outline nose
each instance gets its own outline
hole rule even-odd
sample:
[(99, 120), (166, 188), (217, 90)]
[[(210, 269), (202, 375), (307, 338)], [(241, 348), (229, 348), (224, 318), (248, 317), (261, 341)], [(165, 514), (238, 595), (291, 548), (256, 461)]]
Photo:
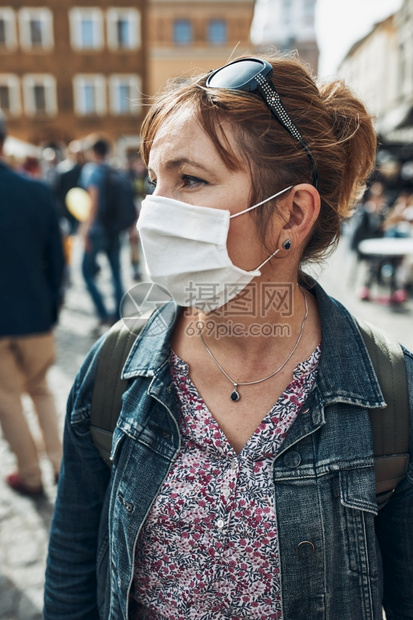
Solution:
[(166, 183), (162, 182), (158, 179), (153, 193), (154, 196), (165, 197), (171, 197), (171, 193), (168, 189), (168, 188)]

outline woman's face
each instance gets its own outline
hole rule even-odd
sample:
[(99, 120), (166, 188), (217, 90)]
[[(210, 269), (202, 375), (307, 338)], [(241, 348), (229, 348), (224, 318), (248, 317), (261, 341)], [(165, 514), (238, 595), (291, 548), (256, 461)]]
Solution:
[[(251, 206), (250, 197), (252, 188), (249, 169), (232, 171), (225, 166), (214, 145), (193, 114), (184, 112), (168, 119), (156, 134), (150, 153), (148, 165), (149, 176), (155, 187), (154, 195), (170, 198), (194, 205), (229, 210), (232, 215)], [(268, 255), (260, 240), (253, 220), (249, 212), (239, 217), (230, 220), (230, 227), (227, 244), (229, 256), (235, 265), (243, 269), (250, 270), (255, 269)], [(238, 157), (240, 157), (230, 127), (225, 127), (225, 133)]]

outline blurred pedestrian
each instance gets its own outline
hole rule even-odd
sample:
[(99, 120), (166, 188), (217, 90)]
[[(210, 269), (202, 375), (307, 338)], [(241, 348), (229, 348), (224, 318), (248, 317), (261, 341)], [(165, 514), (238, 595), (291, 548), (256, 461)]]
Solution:
[(374, 283), (381, 284), (382, 280), (382, 274), (381, 270), (385, 260), (380, 256), (362, 254), (359, 248), (362, 241), (369, 239), (374, 239), (383, 237), (384, 233), (384, 222), (389, 210), (389, 205), (384, 186), (381, 182), (375, 181), (366, 192), (361, 203), (354, 214), (352, 224), (352, 232), (350, 242), (350, 248), (356, 252), (358, 261), (366, 261), (367, 266), (364, 284), (358, 294), (361, 300), (366, 301), (371, 300), (371, 289)]
[(383, 224), (384, 234), (385, 237), (396, 238), (404, 238), (411, 237), (413, 216), (413, 194), (407, 191), (402, 191), (396, 198), (387, 215)]
[(42, 153), (42, 177), (45, 182), (51, 187), (53, 187), (55, 183), (57, 175), (57, 167), (59, 163), (59, 156), (57, 150), (50, 146), (44, 149)]
[(52, 188), (57, 201), (59, 211), (60, 225), (63, 236), (66, 263), (65, 282), (65, 288), (69, 287), (71, 282), (71, 263), (74, 240), (79, 225), (79, 221), (69, 209), (66, 200), (69, 191), (76, 187), (80, 187), (80, 180), (81, 172), (85, 163), (85, 156), (83, 146), (80, 141), (74, 140), (68, 144), (66, 158), (56, 166), (55, 173), (52, 184)]
[(40, 162), (38, 158), (34, 156), (28, 155), (24, 158), (21, 168), (22, 174), (31, 178), (40, 179), (42, 178), (42, 172)]
[(68, 209), (66, 203), (66, 196), (69, 190), (75, 187), (80, 187), (80, 175), (86, 160), (82, 143), (77, 140), (70, 142), (67, 148), (67, 154), (65, 159), (57, 165), (56, 171), (56, 175), (54, 180), (53, 189), (59, 205), (59, 211), (60, 215), (67, 223), (68, 234), (72, 235), (76, 233), (79, 222), (73, 214)]
[[(139, 155), (131, 153), (127, 155), (126, 168), (126, 173), (131, 185), (134, 201), (135, 201), (137, 217), (139, 213), (140, 204), (144, 196), (144, 189), (145, 179), (147, 176), (147, 171)], [(129, 228), (128, 234), (130, 249), (130, 259), (132, 270), (132, 277), (135, 282), (140, 282), (142, 279), (141, 264), (139, 246), (139, 238), (136, 223)]]
[[(84, 241), (84, 251), (82, 263), (82, 272), (86, 285), (95, 307), (101, 326), (110, 326), (119, 316), (119, 308), (123, 295), (123, 288), (121, 276), (120, 251), (121, 247), (119, 233), (112, 230), (105, 219), (108, 205), (108, 179), (112, 169), (108, 161), (111, 146), (107, 140), (101, 138), (96, 140), (92, 146), (92, 155), (95, 166), (87, 165), (82, 173), (81, 182), (90, 195), (91, 199), (91, 205), (90, 214), (83, 226), (82, 232)], [(97, 260), (98, 254), (105, 254), (108, 260), (112, 275), (115, 306), (113, 311), (109, 312), (102, 293), (97, 286), (96, 277), (99, 270)]]
[[(23, 411), (22, 394), (28, 393), (34, 404), (46, 451), (56, 482), (59, 475), (62, 449), (54, 399), (47, 382), (47, 372), (55, 358), (54, 337), (52, 329), (56, 322), (61, 301), (61, 286), (64, 267), (64, 258), (56, 208), (51, 190), (43, 183), (15, 173), (0, 158), (0, 298), (2, 302), (0, 308), (0, 422), (4, 435), (16, 457), (17, 470), (7, 476), (6, 482), (13, 490), (32, 497), (43, 495), (43, 486), (38, 451)], [(4, 118), (0, 118), (0, 157), (2, 153), (6, 130)]]

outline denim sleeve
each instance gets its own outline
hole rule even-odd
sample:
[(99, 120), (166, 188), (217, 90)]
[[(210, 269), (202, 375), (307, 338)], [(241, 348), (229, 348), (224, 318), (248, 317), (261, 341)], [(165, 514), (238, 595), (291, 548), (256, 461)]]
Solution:
[(384, 582), (384, 597), (383, 602), (386, 613), (387, 620), (413, 620), (413, 412), (413, 358), (411, 354), (406, 352), (405, 356), (409, 382), (410, 412), (410, 462), (407, 476), (399, 485), (387, 506), (380, 511), (376, 521), (376, 530), (381, 550), (383, 560)]
[(99, 618), (96, 596), (96, 562), (98, 550), (98, 533), (102, 510), (110, 476), (110, 470), (100, 457), (90, 435), (90, 405), (100, 341), (87, 357), (75, 382), (69, 397), (64, 432), (64, 453), (56, 503), (51, 528), (46, 573), (44, 604), (44, 620), (94, 620)]

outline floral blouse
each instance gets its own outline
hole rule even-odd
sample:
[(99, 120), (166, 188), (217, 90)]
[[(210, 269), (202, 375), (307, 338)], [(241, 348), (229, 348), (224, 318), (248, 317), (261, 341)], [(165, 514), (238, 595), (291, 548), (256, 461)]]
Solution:
[(272, 475), (272, 463), (287, 433), (303, 406), (315, 381), (321, 350), (320, 345), (308, 359), (297, 366), (290, 384), (262, 421), (239, 454), (235, 452), (206, 406), (189, 376), (188, 365), (172, 352), (170, 360), (171, 372), (178, 394), (181, 408), (180, 425), (182, 440), (181, 449), (150, 511), (137, 541), (133, 590), (137, 618), (157, 620), (237, 620), (242, 618), (250, 620), (273, 620), (282, 618), (282, 604), (280, 592), (280, 570), (275, 503)]

